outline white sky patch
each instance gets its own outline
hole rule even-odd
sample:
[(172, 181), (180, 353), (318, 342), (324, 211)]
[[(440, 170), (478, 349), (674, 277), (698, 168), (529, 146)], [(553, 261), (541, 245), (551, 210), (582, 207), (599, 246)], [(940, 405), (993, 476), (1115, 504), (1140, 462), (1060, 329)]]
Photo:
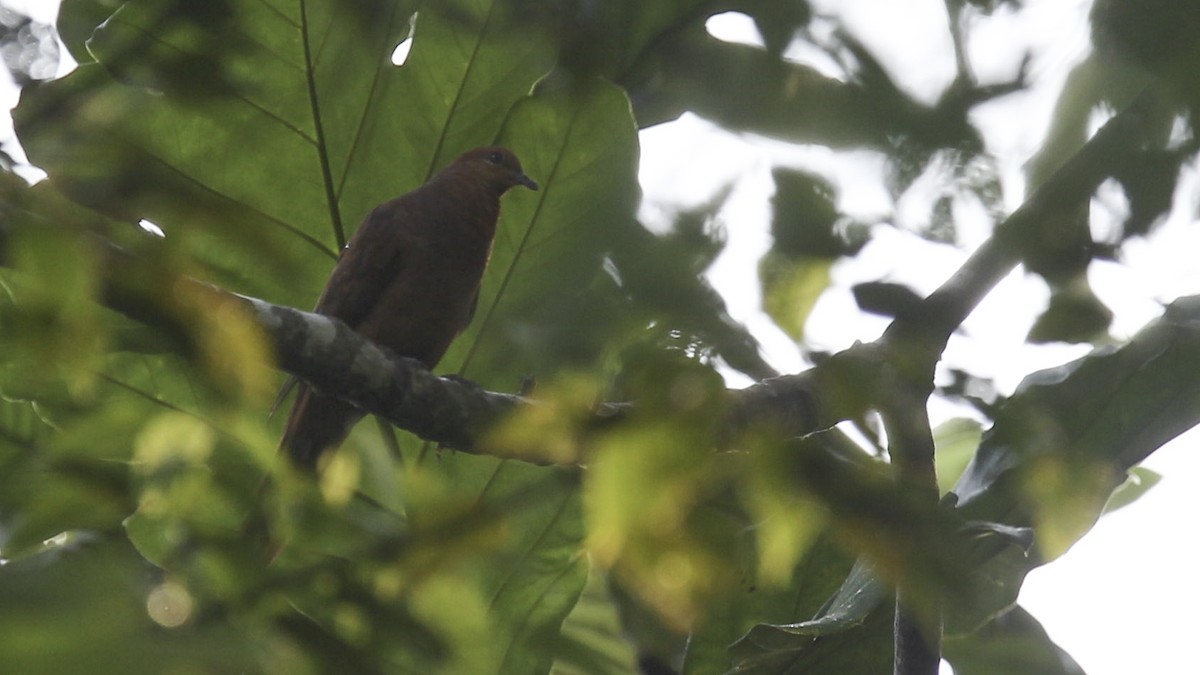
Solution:
[(949, 32), (943, 29), (948, 23), (944, 0), (908, 0), (901, 2), (886, 0), (861, 0), (854, 2), (835, 0), (812, 0), (813, 12), (838, 17), (851, 33), (868, 47), (898, 85), (920, 101), (929, 104), (933, 104), (956, 75), (953, 45)]
[(40, 23), (48, 23), (54, 20), (57, 16), (59, 4), (59, 0), (4, 0), (4, 5), (8, 8), (26, 16)]
[(406, 61), (411, 51), (414, 38), (410, 36), (398, 44), (391, 56), (391, 62), (397, 66), (402, 66)]
[(1131, 213), (1130, 204), (1123, 189), (1115, 179), (1108, 179), (1099, 186), (1090, 203), (1089, 230), (1094, 241), (1102, 243), (1113, 243), (1117, 241), (1122, 231), (1122, 225)]
[(1193, 535), (1195, 514), (1200, 513), (1200, 491), (1195, 488), (1200, 472), (1200, 428), (1193, 428), (1151, 455), (1143, 465), (1164, 475), (1163, 481), (1131, 506), (1101, 518), (1096, 527), (1061, 558), (1029, 573), (1020, 595), (1020, 603), (1041, 620), (1051, 638), (1073, 656), (1088, 675), (1122, 675), (1133, 673), (1180, 675), (1197, 672), (1195, 607), (1200, 605), (1200, 584), (1195, 583), (1195, 570), (1200, 558), (1200, 538)]
[(676, 121), (652, 127), (640, 133), (641, 157), (638, 179), (645, 193), (638, 216), (651, 231), (662, 232), (669, 228), (677, 211), (696, 207), (711, 199), (719, 190), (740, 180), (758, 160), (757, 151), (746, 143), (744, 139), (690, 113), (685, 113)]
[(788, 61), (806, 66), (829, 78), (844, 82), (849, 79), (844, 66), (826, 51), (818, 47), (817, 44), (830, 44), (834, 40), (838, 24), (822, 17), (815, 17), (807, 28), (815, 43), (797, 39), (783, 51), (783, 58)]
[(138, 223), (139, 228), (148, 233), (161, 238), (165, 237), (164, 231), (156, 224), (146, 219), (142, 219)]
[(761, 150), (765, 159), (772, 165), (807, 171), (821, 176), (830, 182), (836, 190), (836, 206), (843, 213), (862, 222), (875, 222), (890, 215), (894, 207), (891, 196), (885, 184), (886, 156), (881, 152), (865, 149), (834, 150), (826, 146), (793, 144), (772, 139), (746, 135), (745, 140)]
[(753, 19), (748, 15), (738, 12), (726, 12), (714, 15), (707, 20), (705, 26), (707, 32), (713, 37), (724, 42), (739, 43), (763, 47), (765, 43)]
[(1117, 340), (1128, 340), (1149, 323), (1162, 315), (1166, 305), (1155, 297), (1154, 286), (1144, 275), (1124, 265), (1108, 261), (1098, 260), (1089, 265), (1088, 280), (1097, 297), (1115, 313), (1110, 331)]

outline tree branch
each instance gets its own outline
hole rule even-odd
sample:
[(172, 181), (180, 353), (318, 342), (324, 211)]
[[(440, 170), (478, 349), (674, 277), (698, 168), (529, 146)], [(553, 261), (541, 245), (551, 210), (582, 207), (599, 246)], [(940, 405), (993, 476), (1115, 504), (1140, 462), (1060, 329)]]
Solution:
[[(934, 446), (927, 411), (927, 401), (932, 389), (934, 369), (950, 337), (988, 292), (1017, 266), (1031, 240), (1032, 228), (1054, 226), (1046, 215), (1063, 203), (1076, 203), (1091, 194), (1139, 144), (1141, 123), (1157, 95), (1148, 90), (1123, 112), (1111, 120), (993, 233), (955, 274), (911, 312), (896, 318), (879, 343), (890, 358), (884, 358), (876, 402), (884, 418), (896, 480), (910, 487), (925, 503), (936, 504), (939, 493), (935, 465)], [(937, 604), (917, 606), (909, 599), (908, 589), (898, 587), (895, 606), (893, 667), (895, 675), (936, 675), (940, 665), (942, 618)]]
[[(935, 450), (927, 410), (928, 397), (932, 390), (933, 372), (931, 366), (926, 377), (919, 380), (902, 377), (883, 390), (885, 399), (882, 411), (896, 482), (923, 504), (933, 507), (938, 503), (939, 491), (935, 466)], [(894, 675), (937, 675), (941, 657), (942, 618), (939, 604), (926, 598), (914, 603), (907, 588), (901, 587), (896, 590), (894, 621)]]
[(1152, 113), (1159, 95), (1155, 90), (1149, 89), (1140, 94), (1127, 108), (1111, 119), (996, 229), (991, 237), (977, 249), (954, 275), (922, 302), (912, 316), (899, 317), (888, 329), (889, 334), (918, 331), (938, 340), (940, 353), (949, 337), (983, 299), (1022, 260), (1037, 228), (1053, 226), (1048, 217), (1064, 204), (1075, 203), (1086, 198), (1127, 159), (1132, 150), (1139, 149), (1144, 135), (1146, 116)]

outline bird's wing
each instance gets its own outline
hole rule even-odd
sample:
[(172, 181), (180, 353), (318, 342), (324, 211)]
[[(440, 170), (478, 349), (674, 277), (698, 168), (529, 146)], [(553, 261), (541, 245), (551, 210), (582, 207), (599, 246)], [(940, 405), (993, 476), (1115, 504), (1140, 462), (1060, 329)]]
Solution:
[(399, 273), (403, 263), (406, 237), (402, 227), (407, 211), (400, 199), (378, 206), (369, 214), (342, 253), (316, 305), (315, 312), (337, 318), (354, 327), (367, 317), (392, 279)]
[[(387, 231), (394, 228), (405, 211), (395, 200), (377, 207), (364, 221), (347, 247), (342, 252), (328, 282), (317, 302), (314, 312), (340, 319), (353, 327), (365, 318), (390, 280), (399, 272), (404, 247), (399, 233)], [(268, 416), (273, 415), (299, 381), (292, 375), (282, 386)]]

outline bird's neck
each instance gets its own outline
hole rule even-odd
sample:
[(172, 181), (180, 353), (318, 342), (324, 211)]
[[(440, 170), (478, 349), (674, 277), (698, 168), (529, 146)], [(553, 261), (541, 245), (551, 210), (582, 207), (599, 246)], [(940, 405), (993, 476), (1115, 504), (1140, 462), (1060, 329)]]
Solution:
[(468, 213), (471, 217), (463, 219), (462, 225), (468, 227), (474, 232), (485, 235), (489, 238), (493, 235), (500, 209), (501, 192), (484, 181), (470, 175), (460, 175), (456, 172), (444, 171), (427, 185), (433, 194), (437, 194), (445, 207), (451, 212)]

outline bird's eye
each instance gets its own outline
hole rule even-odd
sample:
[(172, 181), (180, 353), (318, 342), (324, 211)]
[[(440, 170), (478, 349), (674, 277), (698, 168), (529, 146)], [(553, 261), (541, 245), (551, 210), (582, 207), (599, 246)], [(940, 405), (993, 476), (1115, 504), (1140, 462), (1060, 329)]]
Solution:
[(503, 163), (503, 157), (501, 152), (494, 151), (488, 154), (487, 159), (490, 163), (498, 165)]

